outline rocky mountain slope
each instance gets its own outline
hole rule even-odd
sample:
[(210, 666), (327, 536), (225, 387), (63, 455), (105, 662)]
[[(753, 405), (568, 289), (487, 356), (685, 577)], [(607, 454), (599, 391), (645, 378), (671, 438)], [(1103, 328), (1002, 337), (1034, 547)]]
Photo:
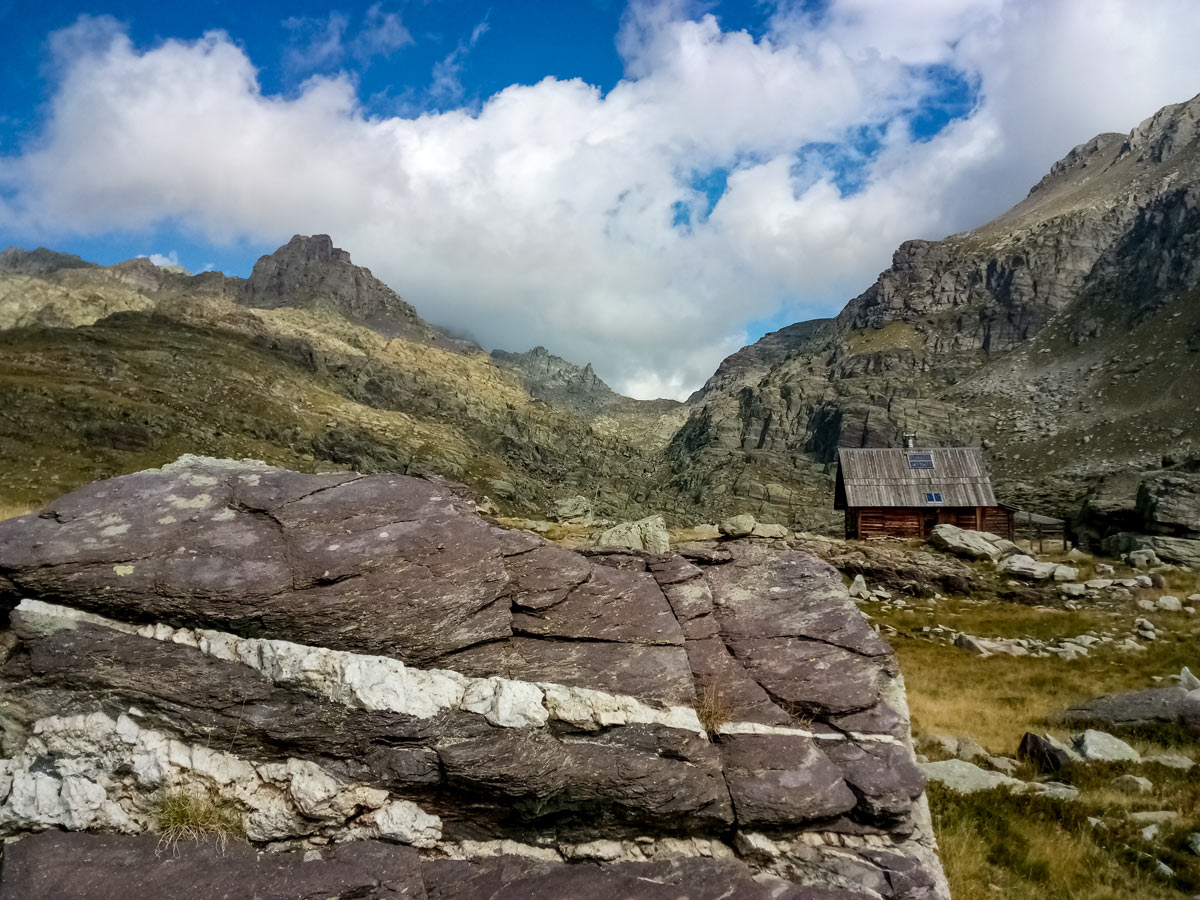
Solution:
[[(123, 868), (122, 884), (165, 885), (180, 868), (203, 870), (218, 854), (185, 840), (181, 864), (154, 853), (154, 841), (116, 835), (164, 835), (178, 819), (209, 824), (234, 846), (232, 863), (210, 867), (211, 895), (244, 895), (243, 878), (265, 897), (297, 897), (288, 883), (302, 863), (305, 897), (531, 897), (748, 898), (795, 900), (948, 900), (910, 737), (904, 693), (890, 650), (856, 609), (833, 567), (784, 545), (731, 541), (674, 554), (607, 552), (582, 555), (482, 520), (453, 484), (391, 475), (304, 475), (256, 463), (188, 458), (163, 468), (93, 484), (57, 500), (46, 512), (0, 523), (0, 838), (23, 838), (4, 849), (0, 898), (51, 896), (92, 900), (113, 896), (104, 878), (70, 878), (85, 857), (91, 873)], [(240, 844), (278, 851), (254, 858)]]
[(991, 449), (1003, 498), (1049, 512), (1072, 512), (1094, 478), (1115, 468), (1148, 464), (1158, 455), (1200, 442), (1200, 308), (1194, 288), (1200, 280), (1200, 98), (1162, 109), (1127, 135), (1103, 134), (1074, 149), (1011, 211), (979, 229), (938, 241), (907, 241), (875, 284), (848, 304), (835, 320), (793, 325), (730, 357), (692, 402), (697, 407), (671, 446), (676, 482), (684, 490), (731, 493), (791, 516), (795, 495), (825, 496), (828, 475), (811, 464), (831, 462), (838, 446), (899, 446), (904, 431), (915, 431), (923, 444), (986, 443)]

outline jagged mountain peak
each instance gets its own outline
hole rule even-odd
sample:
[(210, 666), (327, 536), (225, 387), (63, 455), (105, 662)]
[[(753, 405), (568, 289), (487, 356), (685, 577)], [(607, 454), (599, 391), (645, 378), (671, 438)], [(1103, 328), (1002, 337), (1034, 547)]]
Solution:
[(295, 234), (288, 242), (270, 255), (276, 258), (290, 258), (307, 262), (352, 264), (349, 252), (334, 246), (331, 236), (327, 234), (315, 234), (310, 236)]
[(297, 235), (273, 253), (260, 257), (241, 290), (241, 303), (258, 308), (296, 307), (301, 308), (328, 308), (357, 323), (388, 336), (432, 342), (446, 339), (435, 328), (420, 318), (415, 309), (366, 268), (354, 264), (348, 252), (335, 246), (328, 234)]

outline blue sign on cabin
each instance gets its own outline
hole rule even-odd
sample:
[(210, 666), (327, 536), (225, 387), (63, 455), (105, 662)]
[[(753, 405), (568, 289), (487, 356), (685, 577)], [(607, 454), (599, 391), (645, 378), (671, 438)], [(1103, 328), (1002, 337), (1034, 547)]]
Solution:
[(942, 493), (938, 492), (926, 492), (925, 495), (926, 502), (931, 503), (943, 503)]

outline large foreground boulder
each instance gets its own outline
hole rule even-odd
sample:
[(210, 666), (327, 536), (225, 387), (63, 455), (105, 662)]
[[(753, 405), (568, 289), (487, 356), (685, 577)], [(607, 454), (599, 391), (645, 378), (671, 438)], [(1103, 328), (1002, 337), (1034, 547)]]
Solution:
[(569, 865), (544, 858), (500, 855), (473, 861), (421, 858), (412, 848), (377, 842), (358, 841), (303, 853), (258, 854), (242, 844), (223, 848), (201, 843), (178, 844), (165, 854), (154, 838), (45, 832), (16, 843), (7, 850), (0, 900), (129, 900), (197, 900), (201, 898), (253, 898), (257, 900), (451, 900), (561, 900), (565, 898), (618, 897), (628, 900), (678, 900), (682, 893), (692, 900), (855, 900), (869, 895), (772, 881), (756, 883), (748, 866), (733, 858), (622, 862), (602, 862), (598, 865)]
[(170, 466), (87, 486), (61, 499), (45, 512), (0, 523), (0, 681), (0, 836), (12, 837), (0, 882), (2, 900), (41, 890), (57, 897), (97, 900), (145, 883), (145, 895), (167, 897), (191, 865), (210, 896), (223, 896), (200, 847), (185, 866), (153, 856), (153, 834), (165, 828), (164, 803), (207, 802), (243, 841), (276, 854), (233, 853), (228, 872), (266, 897), (284, 897), (295, 872), (312, 873), (315, 896), (466, 898), (628, 897), (941, 898), (948, 895), (934, 851), (920, 773), (912, 757), (905, 700), (892, 653), (855, 609), (834, 569), (813, 556), (753, 541), (730, 541), (684, 555), (613, 549), (577, 553), (483, 521), (454, 484), (396, 476), (303, 475), (254, 463), (187, 458)]

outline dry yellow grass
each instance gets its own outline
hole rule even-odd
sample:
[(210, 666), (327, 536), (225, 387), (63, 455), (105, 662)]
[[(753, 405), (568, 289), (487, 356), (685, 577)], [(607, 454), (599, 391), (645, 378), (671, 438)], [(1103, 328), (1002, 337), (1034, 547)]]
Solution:
[(1100, 843), (1086, 818), (1090, 811), (1031, 797), (1010, 796), (1001, 790), (968, 795), (955, 795), (935, 787), (929, 790), (940, 854), (955, 900), (1044, 900), (1051, 897), (1066, 900), (1166, 900), (1182, 896), (1173, 887), (1147, 870), (1134, 854), (1121, 853), (1117, 840), (1110, 846)]
[(0, 502), (0, 521), (22, 516), (34, 511), (36, 507), (24, 504)]
[[(1123, 603), (1070, 610), (1019, 605), (986, 595), (886, 611), (870, 603), (865, 610), (901, 633), (889, 637), (904, 673), (915, 734), (971, 735), (996, 755), (1013, 756), (1025, 731), (1049, 731), (1065, 738), (1070, 730), (1052, 725), (1055, 715), (1072, 704), (1104, 693), (1147, 688), (1186, 665), (1197, 667), (1200, 623), (1195, 616), (1141, 610), (1135, 601), (1171, 593), (1184, 597), (1196, 591), (1197, 573), (1169, 572), (1165, 588), (1146, 591)], [(1080, 789), (1079, 799), (1068, 804), (1033, 796), (1011, 796), (999, 791), (961, 796), (932, 785), (930, 799), (942, 859), (955, 900), (1040, 900), (1051, 897), (1073, 900), (1164, 900), (1193, 895), (1200, 889), (1200, 866), (1185, 845), (1187, 832), (1200, 830), (1200, 778), (1165, 767), (1091, 763), (1056, 775)], [(924, 637), (919, 628), (936, 623), (982, 637), (1023, 637), (1054, 641), (1090, 632), (1125, 635), (1137, 617), (1148, 617), (1162, 630), (1160, 639), (1141, 651), (1122, 651), (1110, 646), (1094, 647), (1088, 656), (1074, 659), (993, 656), (986, 659)], [(1169, 751), (1200, 759), (1200, 742), (1165, 729), (1130, 742), (1145, 754)], [(1144, 841), (1127, 815), (1135, 810), (1168, 809), (1179, 811), (1181, 820), (1152, 843)], [(1150, 793), (1130, 796), (1112, 788), (1112, 780), (1123, 771), (1145, 776), (1154, 783)], [(1166, 863), (1177, 873), (1169, 879), (1153, 871), (1156, 859)], [(1024, 763), (1017, 776), (1029, 781), (1037, 775)], [(1088, 823), (1089, 817), (1104, 821), (1101, 829)]]
[[(1200, 617), (1174, 613), (1149, 613), (1129, 603), (1116, 608), (1072, 611), (1016, 605), (999, 601), (944, 600), (932, 609), (916, 608), (874, 614), (876, 620), (900, 629), (900, 634), (890, 638), (905, 677), (915, 732), (971, 735), (995, 753), (1011, 756), (1025, 731), (1046, 729), (1049, 718), (1073, 704), (1104, 693), (1152, 687), (1154, 678), (1177, 674), (1183, 666), (1197, 667), (1197, 648), (1200, 644)], [(1164, 636), (1145, 651), (1121, 651), (1109, 646), (1096, 648), (1086, 657), (1073, 659), (995, 656), (983, 659), (956, 647), (933, 642), (920, 636), (919, 627), (936, 622), (981, 637), (1027, 637), (1051, 641), (1096, 631), (1127, 635), (1135, 618), (1144, 616), (1163, 629)], [(1167, 591), (1154, 590), (1153, 597)]]
[(720, 726), (731, 718), (733, 711), (731, 706), (720, 694), (715, 685), (709, 685), (696, 698), (696, 711), (698, 719), (705, 730), (711, 734), (715, 733)]

